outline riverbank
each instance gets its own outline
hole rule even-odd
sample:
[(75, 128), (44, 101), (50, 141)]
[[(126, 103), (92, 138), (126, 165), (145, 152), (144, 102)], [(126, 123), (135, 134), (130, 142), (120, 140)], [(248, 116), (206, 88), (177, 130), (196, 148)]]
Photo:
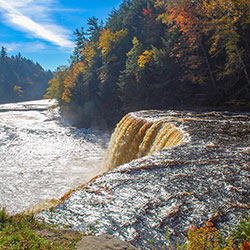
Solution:
[(37, 221), (33, 215), (26, 215), (22, 214), (10, 215), (6, 213), (5, 208), (0, 211), (0, 249), (51, 249), (55, 250), (64, 249), (75, 249), (76, 242), (80, 241), (82, 235), (78, 232), (72, 230), (64, 229), (60, 229), (54, 225), (49, 225), (42, 222)]
[[(49, 225), (35, 219), (34, 215), (17, 214), (12, 216), (8, 215), (3, 208), (0, 212), (0, 249), (38, 249), (48, 249), (57, 250), (61, 249), (68, 250), (104, 250), (108, 249), (115, 250), (136, 250), (137, 248), (130, 244), (117, 238), (107, 234), (96, 236), (93, 235), (93, 228), (86, 234), (66, 228), (61, 228), (57, 225)], [(171, 249), (180, 249), (199, 250), (208, 247), (215, 249), (233, 250), (234, 249), (249, 249), (250, 245), (250, 217), (240, 220), (240, 223), (231, 229), (229, 233), (225, 234), (225, 231), (220, 231), (213, 227), (211, 223), (199, 228), (192, 227), (188, 229), (188, 235), (186, 243), (181, 245), (177, 242), (170, 242), (168, 236), (168, 231), (166, 231), (166, 238), (168, 245)], [(142, 249), (154, 249), (158, 248), (165, 249), (167, 245), (153, 247), (154, 243), (152, 238), (150, 243), (151, 244)]]
[(132, 245), (109, 235), (93, 236), (91, 227), (88, 232), (83, 233), (65, 228), (61, 228), (57, 225), (50, 225), (42, 222), (35, 219), (34, 215), (23, 215), (25, 214), (8, 215), (4, 208), (0, 212), (0, 249), (33, 249), (40, 250), (38, 249), (67, 250), (71, 250), (75, 249), (80, 250), (91, 250), (124, 249), (137, 250)]

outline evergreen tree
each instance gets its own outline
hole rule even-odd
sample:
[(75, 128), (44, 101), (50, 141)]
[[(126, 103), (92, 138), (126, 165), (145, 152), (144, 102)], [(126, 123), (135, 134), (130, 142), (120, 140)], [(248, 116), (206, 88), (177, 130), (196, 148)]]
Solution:
[(48, 86), (48, 82), (53, 75), (51, 71), (45, 71), (37, 62), (36, 64), (32, 61), (22, 57), (20, 53), (16, 56), (8, 57), (6, 48), (2, 47), (1, 51), (0, 64), (0, 103), (13, 102), (20, 101), (37, 99), (41, 99), (45, 93), (46, 89)]
[(2, 61), (3, 60), (7, 57), (7, 48), (6, 48), (2, 46), (1, 51), (0, 57)]
[[(248, 0), (225, 1), (221, 0), (198, 1), (186, 0), (175, 0), (171, 1), (159, 0), (123, 0), (119, 8), (112, 10), (105, 25), (93, 16), (87, 20), (88, 28), (86, 34), (82, 28), (76, 31), (76, 46), (70, 67), (63, 73), (63, 79), (59, 81), (61, 88), (58, 93), (57, 73), (48, 90), (49, 95), (58, 99), (64, 114), (68, 113), (79, 125), (87, 127), (99, 123), (101, 127), (111, 127), (127, 112), (142, 109), (163, 109), (174, 107), (228, 104), (235, 98), (247, 107), (250, 103), (249, 75), (250, 69), (250, 46), (249, 42), (250, 26), (250, 5)], [(21, 89), (15, 89), (21, 93)]]
[(80, 61), (82, 60), (82, 58), (81, 54), (84, 48), (84, 42), (88, 41), (87, 40), (86, 36), (89, 34), (85, 32), (83, 27), (79, 30), (78, 28), (74, 33), (74, 34), (76, 37), (75, 41), (75, 45), (73, 53), (73, 56), (71, 56), (71, 64), (75, 64)]

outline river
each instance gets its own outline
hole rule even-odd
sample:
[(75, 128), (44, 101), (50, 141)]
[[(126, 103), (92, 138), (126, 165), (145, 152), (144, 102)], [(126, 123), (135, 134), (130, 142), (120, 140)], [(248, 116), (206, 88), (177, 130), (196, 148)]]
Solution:
[[(186, 239), (187, 231), (191, 226), (200, 227), (208, 222), (214, 224), (216, 228), (227, 230), (238, 223), (241, 217), (249, 216), (250, 208), (250, 164), (250, 113), (177, 111), (171, 110), (163, 111), (151, 110), (130, 113), (124, 117), (112, 136), (107, 154), (107, 167), (115, 168), (90, 182), (85, 187), (74, 192), (53, 209), (45, 210), (35, 216), (49, 223), (64, 225), (75, 230), (86, 232), (91, 229), (94, 234), (109, 234), (129, 242), (139, 249), (161, 249), (164, 245), (166, 250), (171, 248), (170, 243), (166, 238), (166, 230), (168, 230), (168, 238), (173, 242), (179, 241), (181, 245)], [(134, 156), (136, 151), (139, 157), (146, 152), (153, 153), (149, 155), (130, 161), (128, 154)], [(153, 150), (165, 144), (168, 147), (157, 152)], [(115, 166), (125, 162), (128, 163), (115, 167)], [(114, 161), (119, 164), (110, 165)]]
[(108, 136), (96, 131), (92, 131), (88, 129), (79, 129), (72, 126), (65, 121), (61, 120), (58, 109), (48, 109), (54, 102), (48, 100), (28, 101), (27, 102), (4, 104), (0, 105), (0, 207), (5, 207), (9, 213), (15, 213), (20, 212), (26, 209), (31, 205), (42, 202), (47, 199), (59, 198), (65, 194), (69, 190), (85, 183), (100, 173), (103, 159), (107, 145), (108, 140)]

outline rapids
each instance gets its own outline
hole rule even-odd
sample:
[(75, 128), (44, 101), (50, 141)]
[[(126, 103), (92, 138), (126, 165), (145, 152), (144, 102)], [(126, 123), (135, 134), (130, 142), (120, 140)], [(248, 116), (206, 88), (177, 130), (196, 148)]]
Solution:
[(59, 198), (71, 189), (81, 185), (100, 173), (103, 158), (105, 153), (108, 136), (95, 131), (75, 128), (60, 119), (60, 115), (58, 109), (48, 109), (54, 102), (45, 100), (6, 104), (0, 105), (0, 207), (6, 207), (8, 212), (13, 213), (20, 212), (31, 205), (55, 198)]
[[(212, 223), (219, 228), (226, 228), (237, 223), (240, 217), (250, 214), (250, 115), (224, 112), (206, 112), (208, 113), (181, 111), (143, 111), (128, 114), (118, 126), (112, 138), (108, 153), (112, 155), (106, 158), (108, 163), (117, 157), (124, 163), (131, 159), (127, 154), (133, 153), (130, 148), (138, 150), (138, 157), (144, 151), (145, 140), (151, 142), (151, 147), (147, 147), (148, 155), (119, 166), (97, 178), (80, 189), (78, 189), (66, 198), (61, 200), (61, 204), (50, 210), (45, 210), (36, 216), (50, 223), (58, 223), (80, 231), (87, 231), (90, 226), (97, 226), (95, 234), (107, 233), (129, 242), (140, 249), (161, 249), (165, 245), (167, 250), (170, 244), (166, 240), (166, 227), (168, 230), (170, 239), (175, 243), (179, 237), (181, 243), (185, 238), (189, 227), (193, 225), (199, 227), (208, 221)], [(138, 131), (144, 131), (145, 124), (157, 123), (163, 120), (169, 129), (176, 127), (179, 132), (183, 131), (188, 135), (182, 143), (177, 145), (180, 138), (169, 148), (149, 154), (155, 143), (159, 146), (157, 137), (164, 139), (163, 144), (168, 144), (160, 132), (155, 138), (147, 135), (151, 127), (145, 133), (144, 140), (136, 134), (134, 128)], [(173, 143), (177, 136), (167, 136)], [(168, 134), (165, 125), (160, 127)], [(153, 239), (154, 245), (149, 244)], [(180, 134), (174, 129), (176, 135)], [(116, 164), (108, 168), (113, 168)]]

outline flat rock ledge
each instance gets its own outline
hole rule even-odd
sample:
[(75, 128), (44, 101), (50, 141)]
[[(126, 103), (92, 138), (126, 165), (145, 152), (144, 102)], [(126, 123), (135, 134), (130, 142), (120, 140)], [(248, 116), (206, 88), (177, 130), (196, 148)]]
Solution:
[(236, 114), (224, 112), (210, 112), (206, 113), (182, 111), (145, 111), (132, 114), (147, 119), (162, 119), (173, 124), (187, 133), (190, 139), (181, 145), (165, 149), (150, 156), (144, 157), (118, 167), (112, 171), (104, 174), (73, 193), (59, 205), (53, 209), (41, 212), (37, 216), (49, 223), (59, 223), (78, 231), (88, 232), (89, 228), (97, 227), (93, 233), (97, 235), (108, 234), (130, 243), (140, 249), (160, 249), (164, 245), (168, 246), (166, 239), (166, 229), (168, 229), (170, 239), (175, 242), (179, 238), (181, 243), (185, 240), (188, 229), (191, 225), (199, 227), (208, 221), (213, 223), (218, 229), (225, 229), (238, 223), (240, 218), (250, 214), (250, 114)]
[(85, 236), (77, 243), (76, 248), (78, 250), (136, 250), (137, 248), (128, 243), (111, 236), (112, 235), (102, 234), (104, 235), (96, 236)]

